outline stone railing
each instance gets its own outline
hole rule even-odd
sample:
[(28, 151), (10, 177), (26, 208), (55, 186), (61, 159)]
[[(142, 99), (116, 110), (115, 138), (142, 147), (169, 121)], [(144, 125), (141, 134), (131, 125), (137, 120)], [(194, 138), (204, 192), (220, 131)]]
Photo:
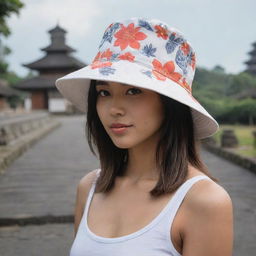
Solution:
[(219, 146), (213, 139), (214, 138), (211, 137), (201, 140), (202, 146), (211, 152), (224, 158), (251, 171), (256, 174), (256, 158), (255, 160), (244, 156), (239, 155), (231, 150), (233, 149), (231, 148), (227, 148)]
[(32, 145), (41, 138), (49, 133), (56, 128), (62, 124), (58, 121), (47, 112), (45, 111), (33, 111), (33, 113), (23, 115), (15, 116), (8, 118), (0, 118), (0, 174), (18, 157)]
[(35, 113), (23, 116), (20, 116), (4, 120), (1, 120), (0, 125), (0, 145), (11, 145), (13, 144), (23, 136), (42, 127), (47, 125), (51, 120), (51, 119), (50, 115), (46, 112), (37, 112), (39, 113)]

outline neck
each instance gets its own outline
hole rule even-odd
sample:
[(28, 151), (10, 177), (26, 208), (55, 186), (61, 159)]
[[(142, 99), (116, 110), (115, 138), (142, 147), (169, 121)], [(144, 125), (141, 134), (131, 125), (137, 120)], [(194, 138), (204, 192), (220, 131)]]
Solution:
[(135, 182), (145, 180), (157, 180), (159, 175), (159, 171), (157, 169), (155, 153), (156, 155), (156, 143), (152, 140), (149, 141), (144, 143), (139, 144), (135, 147), (128, 149), (128, 155), (129, 155), (127, 167), (124, 176), (130, 179)]

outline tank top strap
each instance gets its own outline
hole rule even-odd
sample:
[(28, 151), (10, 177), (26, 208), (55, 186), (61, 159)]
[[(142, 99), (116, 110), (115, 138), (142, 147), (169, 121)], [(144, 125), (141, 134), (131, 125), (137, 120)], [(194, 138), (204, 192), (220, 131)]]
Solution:
[(87, 197), (86, 204), (84, 210), (84, 214), (87, 216), (88, 209), (93, 196), (94, 190), (95, 190), (96, 182), (100, 174), (101, 169), (97, 169), (96, 173), (96, 177), (93, 181)]

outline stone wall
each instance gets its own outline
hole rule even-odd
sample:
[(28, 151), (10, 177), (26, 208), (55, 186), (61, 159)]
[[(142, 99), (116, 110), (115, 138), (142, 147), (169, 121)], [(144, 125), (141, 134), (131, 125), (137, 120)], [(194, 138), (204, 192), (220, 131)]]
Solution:
[(58, 121), (47, 112), (34, 111), (30, 114), (27, 114), (15, 117), (1, 119), (0, 126), (0, 174), (18, 157), (32, 145), (37, 141), (60, 125), (60, 122)]
[(256, 160), (239, 155), (231, 151), (230, 149), (221, 147), (216, 145), (211, 139), (206, 138), (201, 141), (203, 147), (211, 152), (224, 158), (247, 169), (251, 171), (256, 174)]

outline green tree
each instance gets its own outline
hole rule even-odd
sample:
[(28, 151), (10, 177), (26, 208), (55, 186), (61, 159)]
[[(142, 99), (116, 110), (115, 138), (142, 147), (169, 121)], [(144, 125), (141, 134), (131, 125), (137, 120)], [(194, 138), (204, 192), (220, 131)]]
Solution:
[(0, 74), (4, 74), (7, 73), (8, 69), (8, 64), (9, 63), (5, 62), (5, 56), (9, 55), (11, 53), (11, 49), (9, 47), (5, 46), (2, 45), (0, 40)]
[(223, 74), (225, 73), (225, 69), (221, 66), (219, 65), (217, 65), (211, 70), (216, 73)]
[[(2, 38), (4, 37), (8, 37), (11, 33), (11, 31), (7, 23), (7, 19), (11, 16), (10, 15), (14, 13), (18, 15), (20, 10), (24, 5), (20, 0), (0, 0), (0, 78), (1, 78), (7, 81), (10, 86), (15, 83), (21, 79), (15, 73), (8, 70), (8, 64), (5, 60), (5, 57), (11, 53), (11, 49), (9, 47), (2, 44)], [(9, 103), (12, 108), (15, 108), (18, 102), (23, 101), (25, 97), (23, 93), (19, 93), (21, 94), (18, 94), (8, 98)]]
[(241, 122), (246, 123), (250, 125), (254, 125), (254, 121), (256, 117), (256, 100), (249, 98), (242, 100), (238, 105), (234, 107), (233, 113), (236, 114), (234, 113), (238, 114)]
[(6, 18), (8, 18), (12, 13), (16, 13), (18, 16), (20, 9), (25, 5), (19, 0), (1, 0), (0, 3), (0, 37), (2, 33), (5, 37), (6, 37), (10, 35), (10, 30), (6, 22)]
[(16, 13), (18, 16), (20, 9), (25, 5), (19, 0), (0, 0), (0, 74), (4, 74), (8, 72), (8, 64), (5, 60), (5, 56), (6, 56), (11, 53), (11, 49), (8, 47), (3, 45), (2, 42), (2, 37), (7, 37), (9, 36), (11, 32), (9, 27), (8, 26), (6, 21), (9, 16), (13, 13)]
[(250, 74), (246, 72), (242, 72), (238, 74), (233, 76), (231, 80), (230, 84), (227, 90), (227, 94), (230, 95), (234, 95), (239, 93), (245, 90), (256, 88), (256, 78)]
[(201, 95), (205, 95), (209, 93), (210, 91), (213, 95), (214, 93), (214, 98), (218, 98), (217, 99), (225, 97), (227, 88), (229, 87), (230, 80), (232, 75), (228, 74), (225, 73), (223, 68), (219, 67), (221, 66), (217, 66), (212, 70), (208, 70), (204, 68), (198, 67), (196, 70), (193, 85), (193, 92), (200, 92)]

